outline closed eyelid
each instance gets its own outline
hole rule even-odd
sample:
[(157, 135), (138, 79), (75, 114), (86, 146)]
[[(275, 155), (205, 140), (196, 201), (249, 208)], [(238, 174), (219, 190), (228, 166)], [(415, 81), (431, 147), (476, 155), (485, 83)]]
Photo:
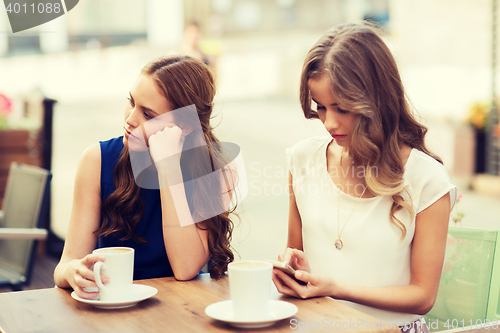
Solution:
[[(326, 108), (326, 107), (312, 98), (311, 99), (315, 104), (316, 102), (316, 107), (319, 108)], [(331, 105), (331, 106), (343, 111), (347, 111), (342, 109), (341, 109), (338, 104), (339, 103), (334, 103), (332, 104)]]
[[(322, 108), (324, 108), (324, 106), (323, 106), (319, 103), (317, 102), (313, 99), (311, 100), (315, 103), (316, 103), (316, 107), (317, 109)], [(311, 106), (312, 108), (312, 105)]]
[(151, 118), (155, 118), (155, 117), (159, 116), (156, 112), (151, 109), (141, 106), (140, 108), (141, 108), (143, 112), (148, 114)]
[[(157, 117), (158, 115), (155, 111), (149, 108), (142, 106), (139, 103), (138, 107), (142, 110), (143, 113), (148, 115), (148, 117), (153, 118)], [(135, 102), (131, 94), (129, 92), (129, 96), (128, 99), (130, 102), (130, 103), (135, 105)]]

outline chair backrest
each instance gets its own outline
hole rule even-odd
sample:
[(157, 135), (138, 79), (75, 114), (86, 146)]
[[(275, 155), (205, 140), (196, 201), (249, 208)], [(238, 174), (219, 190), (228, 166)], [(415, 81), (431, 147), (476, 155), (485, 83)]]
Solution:
[(486, 318), (492, 320), (497, 320), (497, 322), (500, 322), (500, 232), (498, 232), (497, 237), (495, 249), (495, 255), (493, 259), (493, 263), (491, 281), (488, 302)]
[[(431, 311), (425, 316), (426, 322), (439, 323), (438, 329), (441, 330), (484, 323), (486, 319), (500, 319), (499, 313), (500, 259), (500, 249), (499, 232), (495, 230), (490, 230), (450, 227), (447, 241), (445, 261), (435, 304)], [(448, 322), (448, 327), (444, 326)]]
[[(37, 167), (13, 162), (10, 167), (2, 208), (3, 212), (2, 224), (0, 226), (6, 228), (29, 228), (42, 227), (43, 220), (49, 199), (49, 186), (51, 177), (51, 173), (44, 169)], [(35, 254), (35, 247), (36, 241), (30, 240), (0, 240), (0, 265), (20, 274), (25, 283), (29, 283), (31, 273), (33, 258)]]

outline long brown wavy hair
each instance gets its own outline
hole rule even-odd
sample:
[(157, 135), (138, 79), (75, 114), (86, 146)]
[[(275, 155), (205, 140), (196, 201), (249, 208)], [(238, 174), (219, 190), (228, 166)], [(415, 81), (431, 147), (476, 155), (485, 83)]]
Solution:
[[(210, 68), (200, 61), (188, 56), (173, 56), (153, 60), (142, 69), (141, 73), (150, 76), (155, 82), (174, 110), (186, 106), (195, 104), (207, 146), (211, 163), (201, 163), (206, 157), (201, 150), (191, 150), (181, 155), (181, 165), (189, 165), (190, 179), (195, 179), (227, 165), (219, 144), (214, 144), (220, 142), (213, 133), (210, 121), (213, 109), (213, 101), (216, 91), (213, 73)], [(130, 161), (129, 149), (125, 146), (115, 168), (113, 177), (116, 190), (103, 202), (102, 209), (103, 222), (100, 228), (95, 232), (100, 236), (105, 236), (115, 233), (121, 236), (121, 240), (131, 239), (138, 243), (147, 241), (138, 235), (134, 230), (144, 214), (144, 206), (140, 194), (141, 189), (136, 185)], [(234, 208), (210, 219), (205, 220), (206, 230), (208, 230), (208, 246), (211, 258), (209, 267), (211, 278), (220, 278), (227, 269), (227, 264), (235, 259), (230, 244), (233, 228), (233, 223), (230, 218), (230, 214), (234, 213)], [(206, 207), (207, 203), (206, 197), (212, 185), (206, 184), (193, 193), (191, 198), (187, 198), (191, 208), (197, 209)], [(194, 131), (186, 136), (184, 144), (195, 139)], [(197, 223), (196, 227), (201, 228)]]
[(393, 202), (390, 212), (390, 221), (402, 231), (402, 240), (406, 234), (406, 227), (394, 214), (405, 207), (413, 217), (414, 213), (412, 205), (404, 201), (401, 193), (405, 190), (403, 181), (404, 167), (401, 157), (401, 150), (404, 143), (431, 156), (441, 163), (443, 162), (427, 149), (423, 139), (428, 129), (416, 120), (408, 99), (405, 93), (395, 60), (387, 46), (380, 36), (377, 28), (369, 24), (342, 24), (327, 31), (311, 49), (308, 53), (303, 66), (300, 85), (300, 101), (306, 119), (318, 118), (317, 112), (311, 109), (311, 97), (308, 85), (308, 79), (318, 79), (326, 75), (330, 79), (331, 89), (342, 108), (358, 115), (353, 125), (350, 152), (353, 156), (366, 170), (365, 180), (368, 187), (374, 194), (381, 196), (392, 196)]

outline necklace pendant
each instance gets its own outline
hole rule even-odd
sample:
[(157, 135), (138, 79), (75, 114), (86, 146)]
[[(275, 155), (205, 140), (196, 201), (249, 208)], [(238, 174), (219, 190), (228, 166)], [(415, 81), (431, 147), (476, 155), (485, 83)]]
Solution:
[(335, 246), (337, 250), (341, 250), (343, 247), (343, 243), (341, 239), (339, 237), (335, 242)]

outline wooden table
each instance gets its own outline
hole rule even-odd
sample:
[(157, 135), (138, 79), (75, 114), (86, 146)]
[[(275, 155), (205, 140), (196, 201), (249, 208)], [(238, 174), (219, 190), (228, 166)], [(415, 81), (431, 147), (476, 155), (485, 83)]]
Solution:
[[(0, 331), (5, 333), (34, 332), (122, 332), (197, 332), (288, 332), (293, 331), (322, 332), (327, 331), (357, 333), (380, 333), (390, 331), (382, 329), (370, 329), (370, 325), (379, 327), (381, 321), (326, 297), (304, 300), (286, 297), (274, 292), (273, 297), (293, 303), (300, 309), (294, 317), (280, 321), (270, 327), (259, 329), (238, 329), (210, 318), (205, 313), (205, 308), (212, 303), (229, 299), (228, 277), (213, 281), (206, 273), (192, 280), (183, 282), (170, 278), (165, 278), (134, 281), (137, 283), (152, 286), (158, 289), (157, 295), (130, 308), (115, 310), (104, 310), (95, 308), (88, 304), (78, 302), (70, 296), (70, 291), (57, 288), (44, 289), (0, 294)], [(312, 326), (316, 323), (316, 329)]]

